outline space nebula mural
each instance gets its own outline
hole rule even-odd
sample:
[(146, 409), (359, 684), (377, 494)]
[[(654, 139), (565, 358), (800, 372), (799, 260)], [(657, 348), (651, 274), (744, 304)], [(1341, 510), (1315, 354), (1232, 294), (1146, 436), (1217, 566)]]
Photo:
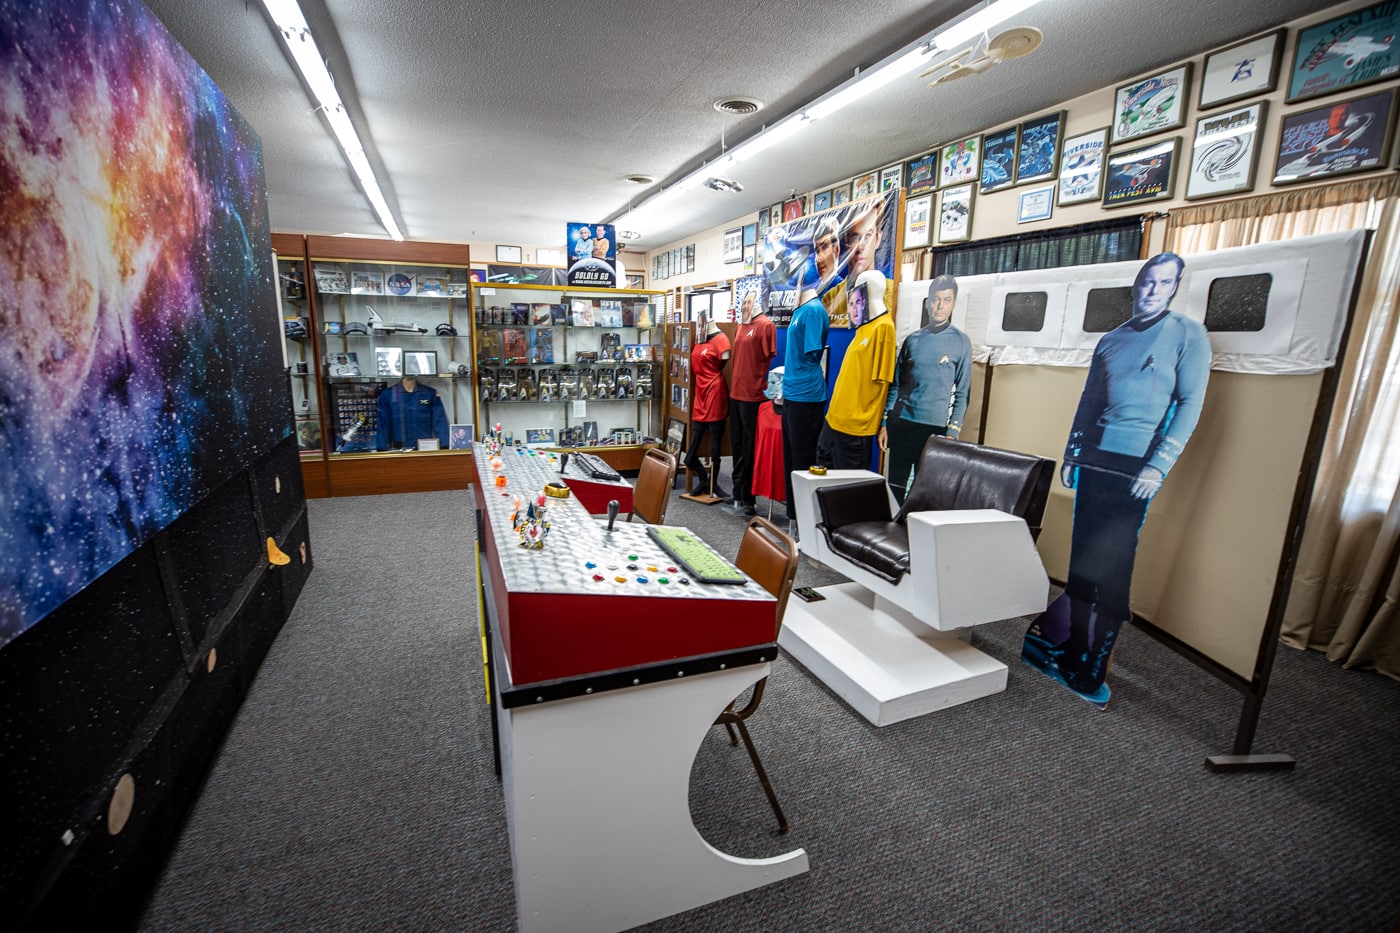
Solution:
[(131, 0), (0, 0), (0, 646), (11, 641), (290, 433), (291, 419), (280, 355), (260, 140), (209, 78), (144, 6)]

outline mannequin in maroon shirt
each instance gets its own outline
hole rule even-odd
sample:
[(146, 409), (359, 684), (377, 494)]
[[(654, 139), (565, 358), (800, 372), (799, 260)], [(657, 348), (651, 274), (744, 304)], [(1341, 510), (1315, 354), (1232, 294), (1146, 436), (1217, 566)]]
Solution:
[(769, 369), (776, 354), (776, 330), (774, 324), (757, 306), (757, 294), (751, 291), (744, 298), (741, 305), (741, 315), (733, 343), (733, 361), (730, 392), (730, 431), (733, 460), (733, 488), (735, 508), (747, 515), (756, 515), (755, 498), (752, 488), (755, 440), (757, 434), (759, 409), (765, 400)]

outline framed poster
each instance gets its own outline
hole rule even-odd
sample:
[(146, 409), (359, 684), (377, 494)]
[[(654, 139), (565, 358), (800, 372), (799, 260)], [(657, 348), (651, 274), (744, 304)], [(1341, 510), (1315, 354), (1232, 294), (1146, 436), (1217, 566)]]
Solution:
[(1273, 184), (1278, 185), (1384, 167), (1388, 164), (1390, 138), (1392, 134), (1397, 89), (1393, 87), (1384, 91), (1329, 104), (1310, 110), (1283, 114)]
[(966, 241), (970, 238), (972, 207), (974, 184), (969, 183), (946, 188), (941, 193), (939, 215), (938, 243), (945, 243)]
[(1017, 146), (1019, 126), (1012, 126), (996, 132), (985, 134), (982, 141), (981, 192), (986, 193), (1008, 187), (1014, 184), (1017, 158)]
[(843, 205), (851, 202), (852, 198), (852, 186), (849, 182), (833, 189), (832, 207)]
[(910, 195), (916, 195), (933, 189), (937, 183), (937, 152), (932, 152), (911, 160), (906, 164), (905, 179), (905, 184)]
[(742, 261), (743, 232), (742, 228), (733, 228), (725, 231), (723, 235), (723, 262), (727, 264)]
[(1201, 117), (1197, 120), (1185, 196), (1189, 200), (1248, 191), (1253, 188), (1259, 152), (1259, 143), (1267, 111), (1267, 102), (1262, 101), (1236, 110)]
[(1118, 87), (1115, 93), (1111, 142), (1117, 143), (1184, 126), (1190, 68), (1188, 63), (1175, 69)]
[(959, 185), (978, 180), (980, 173), (980, 151), (981, 137), (975, 136), (944, 146), (941, 151), (940, 160), (940, 187)]
[(832, 193), (830, 189), (814, 194), (813, 203), (813, 213), (819, 213), (828, 209), (831, 207)]
[(902, 187), (903, 177), (903, 162), (888, 166), (880, 170), (880, 191), (883, 192)]
[(765, 236), (770, 225), (769, 211), (766, 208), (758, 212), (758, 217), (756, 226), (757, 230), (757, 238), (761, 239)]
[(1171, 199), (1174, 188), (1180, 151), (1181, 140), (1179, 136), (1136, 148), (1113, 151), (1108, 156), (1102, 205), (1107, 208)]
[(1021, 125), (1016, 167), (1016, 183), (1020, 184), (1048, 180), (1056, 177), (1064, 122), (1064, 110), (1026, 121)]
[(695, 270), (695, 245), (691, 244), (684, 247), (685, 265), (685, 271), (692, 274)]
[(521, 263), (523, 260), (523, 255), (522, 248), (518, 246), (497, 245), (495, 248), (496, 262), (513, 263)]
[(1276, 31), (1229, 47), (1207, 55), (1202, 73), (1198, 104), (1201, 110), (1276, 90), (1286, 29)]
[(1103, 180), (1103, 165), (1107, 146), (1108, 128), (1104, 127), (1066, 139), (1064, 143), (1060, 161), (1058, 202), (1061, 206), (1097, 200), (1101, 197)]
[(793, 197), (787, 200), (783, 203), (782, 211), (783, 221), (786, 222), (798, 219), (806, 213), (806, 200), (805, 195)]
[(1393, 40), (1400, 28), (1400, 5), (1388, 0), (1299, 30), (1290, 72), (1286, 101), (1292, 102), (1340, 91), (1385, 79), (1400, 73), (1400, 49)]
[(903, 249), (909, 249), (929, 246), (929, 223), (934, 196), (931, 192), (923, 195), (907, 198), (903, 236)]
[(852, 196), (854, 200), (859, 200), (878, 193), (878, 176), (876, 172), (870, 172), (858, 176), (854, 179)]
[(769, 207), (770, 222), (770, 226), (776, 226), (783, 223), (783, 204), (779, 202)]
[(743, 275), (750, 276), (755, 273), (755, 268), (757, 252), (756, 244), (750, 244), (743, 247)]
[(1026, 189), (1020, 192), (1017, 219), (1017, 224), (1022, 224), (1050, 219), (1055, 198), (1056, 183)]
[(757, 237), (757, 224), (750, 223), (743, 226), (743, 244), (745, 247), (755, 245)]

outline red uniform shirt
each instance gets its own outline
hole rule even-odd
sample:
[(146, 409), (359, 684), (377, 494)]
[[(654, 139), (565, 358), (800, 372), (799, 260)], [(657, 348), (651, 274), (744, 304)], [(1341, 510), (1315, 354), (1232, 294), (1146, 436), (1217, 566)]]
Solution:
[(695, 383), (695, 395), (691, 415), (692, 421), (706, 422), (723, 420), (727, 417), (728, 391), (722, 375), (725, 354), (730, 352), (731, 346), (727, 336), (722, 332), (694, 346), (691, 353), (691, 367)]
[(776, 354), (776, 329), (771, 320), (763, 313), (753, 318), (749, 324), (738, 323), (733, 348), (733, 363), (730, 392), (732, 398), (739, 401), (758, 402), (764, 401), (767, 384), (767, 375), (771, 361)]

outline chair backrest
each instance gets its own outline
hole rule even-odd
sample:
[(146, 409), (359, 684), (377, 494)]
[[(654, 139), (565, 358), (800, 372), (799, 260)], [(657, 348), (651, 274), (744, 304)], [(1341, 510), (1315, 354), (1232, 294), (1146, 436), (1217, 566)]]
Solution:
[(1024, 518), (1033, 536), (1038, 535), (1054, 470), (1054, 461), (1033, 455), (947, 439), (936, 435), (929, 438), (922, 451), (915, 478), (903, 507), (894, 520), (903, 523), (910, 512), (956, 509), (988, 508), (997, 509)]
[(796, 542), (772, 523), (761, 517), (754, 517), (748, 522), (734, 564), (761, 585), (777, 599), (777, 605), (774, 638), (780, 628), (798, 565), (798, 551)]
[(628, 518), (629, 523), (633, 516), (638, 516), (649, 524), (660, 525), (664, 523), (677, 468), (676, 457), (660, 448), (649, 448), (644, 455), (633, 491), (633, 508)]

